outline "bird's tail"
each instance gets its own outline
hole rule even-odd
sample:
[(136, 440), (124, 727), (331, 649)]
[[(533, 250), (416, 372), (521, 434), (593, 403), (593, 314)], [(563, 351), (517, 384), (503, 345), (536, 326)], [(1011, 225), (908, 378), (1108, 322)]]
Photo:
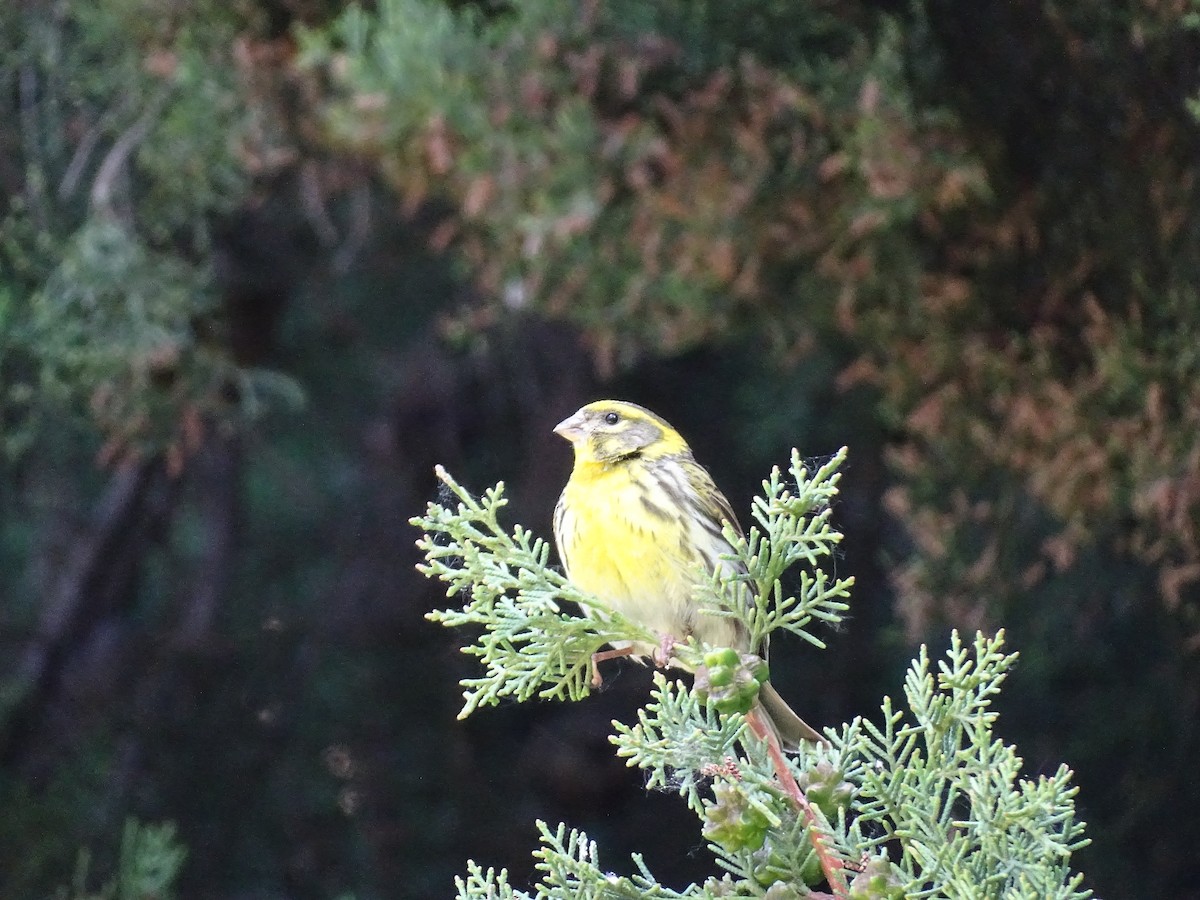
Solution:
[(774, 728), (782, 746), (786, 749), (796, 749), (802, 741), (821, 743), (827, 743), (824, 737), (800, 718), (783, 699), (769, 681), (761, 686), (759, 700), (767, 719)]

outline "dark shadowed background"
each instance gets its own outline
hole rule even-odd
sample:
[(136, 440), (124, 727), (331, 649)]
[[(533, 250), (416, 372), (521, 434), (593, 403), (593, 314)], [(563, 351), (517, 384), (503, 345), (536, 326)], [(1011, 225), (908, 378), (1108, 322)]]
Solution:
[(941, 650), (951, 629), (1004, 628), (1021, 659), (1000, 701), (999, 735), (1017, 744), (1030, 775), (1073, 766), (1092, 843), (1074, 859), (1101, 897), (1200, 897), (1200, 382), (1200, 39), (1194, 6), (1181, 2), (736, 0), (461, 2), (386, 0), (360, 8), (322, 0), (69, 0), (13, 3), (0, 25), (0, 897), (66, 896), (85, 847), (92, 890), (113, 872), (124, 821), (174, 822), (188, 855), (176, 891), (193, 898), (447, 897), (469, 857), (530, 881), (538, 818), (584, 828), (618, 871), (635, 851), (676, 887), (714, 871), (692, 816), (673, 795), (648, 794), (607, 744), (611, 718), (632, 718), (649, 682), (645, 668), (615, 664), (602, 692), (581, 703), (511, 705), (455, 720), (470, 662), (423, 614), (448, 599), (416, 573), (411, 517), (436, 495), (435, 463), (476, 491), (505, 480), (512, 519), (544, 535), (571, 459), (551, 427), (583, 403), (606, 395), (643, 403), (676, 424), (742, 515), (762, 478), (796, 446), (814, 461), (849, 446), (836, 520), (846, 537), (837, 567), (857, 578), (850, 619), (824, 651), (780, 641), (773, 650), (773, 681), (810, 723), (833, 724), (876, 712), (922, 641)]

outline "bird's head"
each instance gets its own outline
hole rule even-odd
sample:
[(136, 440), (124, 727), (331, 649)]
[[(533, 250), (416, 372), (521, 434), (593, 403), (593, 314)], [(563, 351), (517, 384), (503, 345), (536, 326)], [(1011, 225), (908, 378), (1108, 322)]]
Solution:
[(663, 419), (645, 408), (629, 402), (610, 400), (601, 400), (586, 405), (556, 426), (553, 431), (573, 443), (577, 462), (609, 463), (622, 459), (637, 457), (652, 459), (674, 454), (690, 452), (685, 440)]

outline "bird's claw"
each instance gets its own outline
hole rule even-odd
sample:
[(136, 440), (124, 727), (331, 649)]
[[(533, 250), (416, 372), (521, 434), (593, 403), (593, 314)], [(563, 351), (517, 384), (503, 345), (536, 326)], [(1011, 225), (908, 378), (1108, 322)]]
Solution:
[(611, 649), (594, 653), (591, 657), (591, 685), (593, 689), (599, 688), (604, 682), (599, 670), (599, 663), (609, 659), (617, 658), (627, 656), (632, 653), (632, 647)]
[(659, 634), (659, 646), (655, 649), (654, 656), (655, 665), (659, 668), (667, 668), (674, 657), (674, 648), (676, 641), (673, 635), (666, 633)]

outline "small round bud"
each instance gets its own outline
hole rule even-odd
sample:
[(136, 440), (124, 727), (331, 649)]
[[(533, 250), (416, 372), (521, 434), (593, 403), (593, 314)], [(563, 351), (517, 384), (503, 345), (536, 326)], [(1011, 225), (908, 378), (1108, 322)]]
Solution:
[(767, 890), (764, 895), (764, 900), (799, 900), (802, 896), (798, 888), (790, 884), (780, 881), (775, 881)]
[(759, 885), (765, 888), (770, 888), (778, 883), (793, 885), (799, 881), (811, 887), (819, 884), (825, 880), (818, 856), (808, 843), (794, 849), (790, 856), (767, 840), (763, 847), (753, 854), (754, 866), (752, 870), (752, 876)]
[(767, 681), (769, 670), (764, 661), (755, 654), (740, 654), (729, 647), (708, 652), (704, 658), (704, 666), (697, 671), (694, 689), (701, 700), (723, 713), (747, 713), (754, 707), (761, 685)]
[(763, 813), (751, 805), (748, 797), (740, 785), (732, 782), (720, 781), (713, 785), (714, 799), (705, 803), (703, 834), (705, 838), (732, 852), (744, 850), (756, 850), (762, 847), (770, 823)]
[(897, 872), (889, 860), (885, 858), (876, 858), (867, 862), (862, 871), (855, 876), (850, 885), (849, 900), (904, 900), (905, 894)]
[(736, 667), (740, 661), (740, 657), (736, 650), (729, 648), (718, 648), (707, 653), (704, 657), (704, 665), (711, 669), (723, 667)]
[(828, 819), (835, 820), (839, 809), (849, 809), (854, 789), (852, 784), (844, 780), (843, 772), (826, 762), (822, 762), (798, 776), (797, 782), (804, 791), (807, 798), (813, 805), (817, 806)]

